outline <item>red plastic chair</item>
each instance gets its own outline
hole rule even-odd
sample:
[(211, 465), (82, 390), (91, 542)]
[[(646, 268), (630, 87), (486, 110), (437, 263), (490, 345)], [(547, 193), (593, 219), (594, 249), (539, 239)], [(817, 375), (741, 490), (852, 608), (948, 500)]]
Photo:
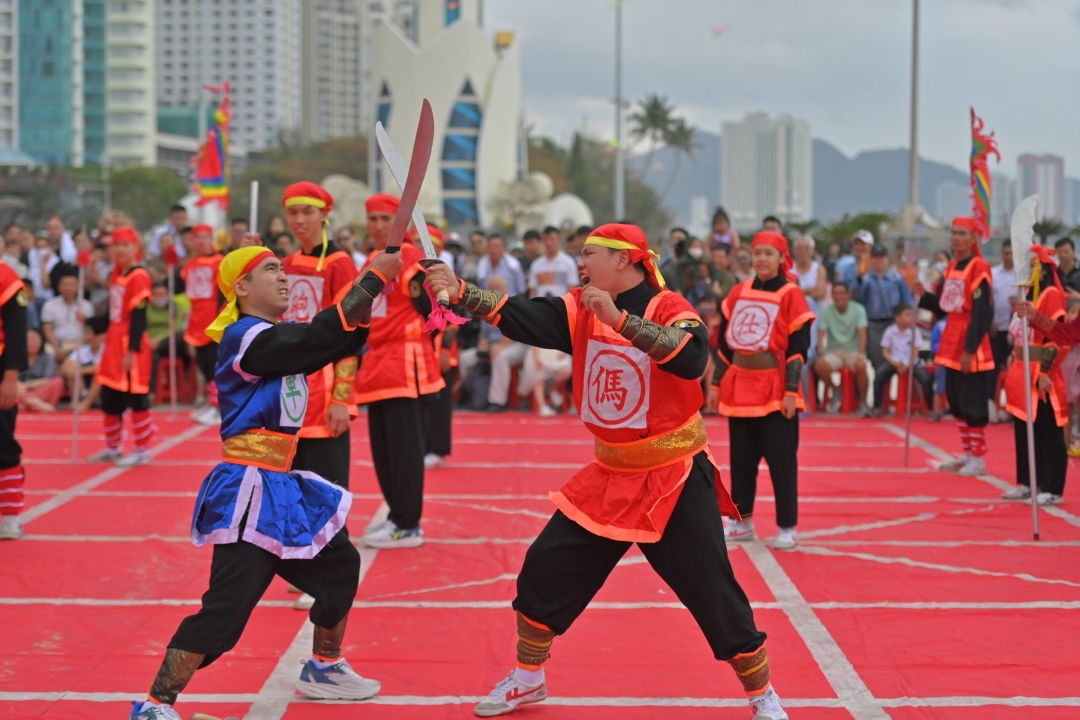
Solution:
[[(882, 408), (886, 415), (891, 408), (895, 407), (897, 418), (906, 415), (909, 377), (907, 372), (897, 375), (897, 395), (895, 401), (891, 397), (887, 387)], [(912, 414), (919, 412), (925, 415), (929, 413), (928, 400), (923, 397), (922, 386), (917, 382), (912, 390)]]
[[(194, 362), (188, 364), (186, 370), (183, 362), (177, 359), (177, 402), (181, 404), (189, 404), (193, 402), (197, 393), (197, 382), (195, 366)], [(157, 376), (157, 381), (155, 389), (155, 401), (158, 405), (171, 402), (170, 387), (170, 362), (168, 358), (164, 357), (158, 361)]]

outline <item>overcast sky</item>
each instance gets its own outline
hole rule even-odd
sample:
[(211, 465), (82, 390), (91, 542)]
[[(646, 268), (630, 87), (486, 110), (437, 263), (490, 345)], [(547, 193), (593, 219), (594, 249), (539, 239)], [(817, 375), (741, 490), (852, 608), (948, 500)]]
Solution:
[[(908, 147), (911, 27), (911, 0), (626, 0), (624, 7), (624, 95), (633, 100), (653, 91), (667, 96), (697, 128), (717, 132), (724, 120), (738, 120), (749, 111), (786, 112), (809, 121), (814, 135), (833, 143), (849, 156), (866, 149)], [(921, 11), (920, 156), (965, 168), (970, 148), (968, 107), (972, 105), (998, 137), (1003, 159), (994, 169), (1015, 177), (1017, 156), (1027, 152), (1063, 154), (1068, 175), (1080, 177), (1080, 0), (922, 0)], [(574, 130), (586, 127), (595, 135), (613, 136), (614, 0), (484, 0), (485, 28), (517, 30), (522, 43), (526, 118), (536, 132), (566, 141)], [(713, 28), (730, 26), (724, 36), (714, 39)]]

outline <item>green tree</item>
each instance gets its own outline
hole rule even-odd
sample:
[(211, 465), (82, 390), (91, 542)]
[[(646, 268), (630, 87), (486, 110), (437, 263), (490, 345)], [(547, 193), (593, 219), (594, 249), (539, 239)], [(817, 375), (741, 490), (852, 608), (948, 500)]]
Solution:
[(1033, 225), (1034, 234), (1040, 238), (1040, 244), (1047, 246), (1051, 238), (1064, 236), (1071, 234), (1067, 226), (1062, 222), (1055, 218), (1044, 218)]
[(151, 167), (137, 167), (112, 173), (110, 179), (113, 207), (129, 215), (138, 228), (146, 229), (167, 218), (169, 207), (177, 203), (189, 190), (187, 183), (175, 172), (167, 168)]
[(662, 140), (666, 142), (666, 135), (672, 128), (674, 107), (668, 101), (667, 97), (656, 94), (650, 94), (638, 102), (637, 109), (629, 115), (631, 140), (636, 144), (647, 138), (649, 142), (649, 149), (646, 160), (643, 166), (642, 178), (650, 171), (653, 157), (658, 145)]
[(785, 226), (795, 231), (801, 236), (811, 234), (820, 227), (820, 223), (815, 218), (807, 221), (789, 221)]
[(669, 178), (661, 195), (661, 199), (665, 199), (671, 190), (680, 168), (681, 159), (684, 154), (693, 162), (694, 149), (699, 145), (693, 140), (697, 129), (690, 125), (682, 118), (674, 118), (662, 135), (664, 144), (675, 151), (675, 160)]
[(867, 230), (877, 238), (880, 234), (882, 225), (890, 223), (894, 218), (891, 214), (879, 212), (863, 213), (852, 216), (846, 215), (840, 219), (826, 226), (821, 226), (814, 235), (820, 247), (827, 247), (834, 243), (842, 243), (851, 239), (855, 233), (861, 230)]

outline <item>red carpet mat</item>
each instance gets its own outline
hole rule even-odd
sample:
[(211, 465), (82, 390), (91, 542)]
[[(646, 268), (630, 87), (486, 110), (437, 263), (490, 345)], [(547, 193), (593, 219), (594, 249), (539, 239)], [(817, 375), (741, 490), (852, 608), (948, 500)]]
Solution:
[[(764, 542), (731, 545), (731, 561), (768, 637), (774, 683), (793, 718), (876, 720), (1080, 719), (1080, 519), (1072, 504), (1040, 511), (1042, 540), (1032, 543), (1030, 506), (999, 499), (1014, 479), (1012, 428), (989, 428), (988, 477), (964, 478), (935, 471), (936, 463), (960, 447), (955, 425), (915, 422), (909, 467), (905, 469), (902, 423), (814, 418), (801, 423), (799, 550), (777, 553)], [(591, 457), (592, 439), (576, 418), (541, 419), (512, 415), (457, 415), (450, 465), (427, 472), (423, 548), (363, 553), (364, 573), (346, 639), (345, 654), (360, 673), (381, 680), (383, 693), (368, 703), (326, 705), (295, 696), (292, 685), (310, 648), (310, 626), (281, 581), (274, 582), (236, 649), (196, 676), (176, 709), (260, 720), (462, 718), (513, 666), (515, 638), (511, 602), (524, 553), (553, 510), (546, 496)], [(217, 434), (158, 411), (156, 455), (151, 465), (129, 470), (71, 461), (71, 415), (19, 417), (27, 471), (26, 538), (0, 544), (0, 718), (125, 718), (132, 700), (144, 697), (169, 638), (182, 618), (195, 611), (207, 581), (211, 550), (190, 545), (190, 515), (200, 480), (220, 455)], [(571, 631), (556, 641), (548, 673), (550, 700), (519, 711), (522, 718), (620, 720), (749, 718), (741, 688), (726, 664), (715, 662), (690, 615), (633, 548)], [(349, 525), (356, 536), (381, 507), (362, 416), (352, 427), (355, 501)], [(776, 533), (769, 472), (762, 468), (755, 520), (760, 537)], [(82, 417), (81, 458), (101, 447), (100, 415)], [(708, 419), (716, 459), (727, 464), (727, 421)]]

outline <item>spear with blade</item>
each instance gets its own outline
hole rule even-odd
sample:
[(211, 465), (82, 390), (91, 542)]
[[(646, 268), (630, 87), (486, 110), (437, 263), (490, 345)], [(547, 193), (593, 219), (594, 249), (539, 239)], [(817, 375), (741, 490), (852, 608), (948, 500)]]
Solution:
[[(1038, 302), (1038, 278), (1032, 277), (1032, 267), (1030, 253), (1039, 195), (1033, 195), (1021, 201), (1014, 212), (1011, 222), (1011, 240), (1014, 256), (1014, 264), (1017, 286), (1025, 288), (1036, 282), (1032, 303)], [(1037, 496), (1038, 492), (1036, 476), (1033, 413), (1029, 327), (1027, 316), (1022, 318), (1022, 330), (1023, 364), (1025, 392), (1026, 427), (1029, 483), (1032, 511), (1034, 541), (1040, 537)]]

